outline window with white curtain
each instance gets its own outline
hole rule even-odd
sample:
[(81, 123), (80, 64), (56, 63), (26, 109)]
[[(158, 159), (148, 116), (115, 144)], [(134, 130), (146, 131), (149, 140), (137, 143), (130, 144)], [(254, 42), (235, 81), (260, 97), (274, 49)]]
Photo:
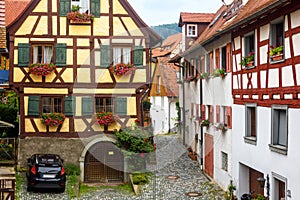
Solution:
[(71, 6), (78, 6), (80, 7), (79, 12), (84, 13), (84, 12), (87, 13), (91, 12), (89, 10), (89, 0), (72, 0), (71, 2)]
[(33, 46), (33, 63), (41, 63), (46, 64), (44, 63), (49, 63), (53, 62), (52, 57), (53, 59), (53, 46), (47, 45), (37, 45)]
[(115, 65), (119, 63), (122, 63), (127, 64), (131, 63), (131, 48), (129, 47), (114, 47), (113, 50), (113, 65)]

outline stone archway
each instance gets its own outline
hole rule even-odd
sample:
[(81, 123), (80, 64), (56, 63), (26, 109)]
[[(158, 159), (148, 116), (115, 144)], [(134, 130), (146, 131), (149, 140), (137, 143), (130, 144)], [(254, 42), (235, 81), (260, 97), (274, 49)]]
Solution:
[(102, 183), (117, 182), (124, 182), (124, 157), (121, 151), (115, 146), (114, 142), (115, 142), (112, 138), (104, 137), (100, 137), (94, 139), (86, 145), (83, 151), (79, 160), (80, 164), (81, 174), (81, 181), (86, 182)]

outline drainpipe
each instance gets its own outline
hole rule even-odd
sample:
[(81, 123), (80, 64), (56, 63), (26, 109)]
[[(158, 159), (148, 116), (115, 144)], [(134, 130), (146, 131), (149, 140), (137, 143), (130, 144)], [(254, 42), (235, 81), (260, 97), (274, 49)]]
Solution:
[[(203, 128), (201, 125), (200, 128), (201, 126), (200, 131), (200, 147), (201, 145), (200, 154), (201, 158), (200, 159), (200, 165), (202, 171), (203, 169), (203, 159), (204, 155), (203, 154), (204, 150), (202, 149), (204, 149), (203, 145), (204, 135)], [(203, 101), (203, 94), (202, 89), (203, 85), (202, 84), (202, 80), (200, 80), (200, 96), (199, 94), (200, 98), (200, 112), (201, 112)]]
[(170, 119), (171, 115), (171, 111), (170, 113), (171, 105), (171, 104), (173, 101), (174, 100), (172, 96), (170, 101), (168, 97), (168, 126), (169, 128), (168, 133), (172, 132), (171, 131), (171, 117)]

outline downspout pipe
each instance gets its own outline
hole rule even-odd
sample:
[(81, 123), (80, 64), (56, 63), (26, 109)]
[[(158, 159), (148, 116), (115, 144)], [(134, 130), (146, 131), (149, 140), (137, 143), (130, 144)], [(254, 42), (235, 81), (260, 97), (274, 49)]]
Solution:
[[(201, 126), (200, 131), (200, 145), (201, 147), (200, 152), (201, 150), (200, 154), (201, 158), (200, 157), (200, 162), (201, 170), (203, 170), (203, 160), (204, 154), (203, 156), (204, 150), (204, 146), (203, 148), (204, 141), (203, 143), (204, 137), (204, 133), (203, 128), (201, 125), (200, 128)], [(200, 101), (200, 109), (202, 109), (203, 99), (203, 94), (202, 90), (203, 92), (202, 88), (203, 88), (202, 80), (200, 80), (200, 87), (199, 85), (200, 91), (199, 90), (200, 94), (199, 92), (200, 99), (199, 99)], [(200, 111), (201, 113), (201, 110)]]

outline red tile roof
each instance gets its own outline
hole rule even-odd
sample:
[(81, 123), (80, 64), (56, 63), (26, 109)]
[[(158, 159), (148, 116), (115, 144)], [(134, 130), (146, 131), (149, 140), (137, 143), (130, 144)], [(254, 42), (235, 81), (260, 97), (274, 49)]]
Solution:
[(195, 13), (181, 12), (180, 15), (179, 24), (180, 28), (183, 24), (184, 23), (207, 23), (211, 22), (212, 19), (214, 15), (214, 13)]
[(176, 66), (172, 64), (167, 64), (169, 65), (161, 65), (161, 76), (162, 82), (166, 89), (167, 96), (170, 97), (178, 97), (179, 95), (179, 85), (178, 87), (176, 72), (179, 70)]
[(29, 4), (30, 0), (5, 0), (5, 4), (6, 20), (6, 26), (10, 25), (25, 9), (28, 4)]
[(179, 44), (182, 40), (182, 33), (178, 33), (178, 34), (171, 35), (164, 40), (162, 46), (154, 49), (153, 50), (153, 57), (160, 57), (165, 56), (171, 53)]

